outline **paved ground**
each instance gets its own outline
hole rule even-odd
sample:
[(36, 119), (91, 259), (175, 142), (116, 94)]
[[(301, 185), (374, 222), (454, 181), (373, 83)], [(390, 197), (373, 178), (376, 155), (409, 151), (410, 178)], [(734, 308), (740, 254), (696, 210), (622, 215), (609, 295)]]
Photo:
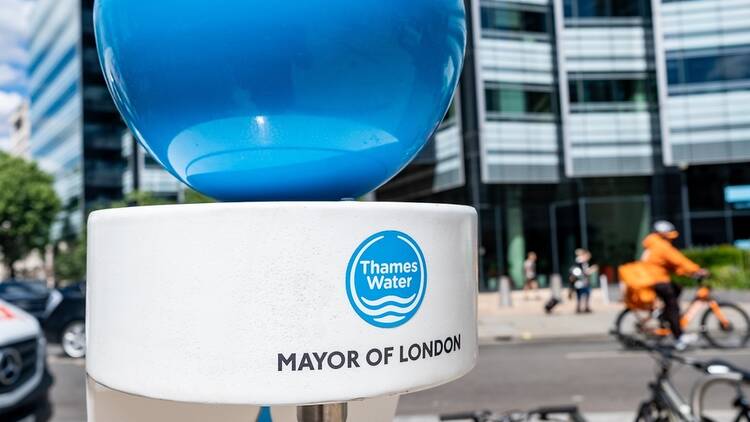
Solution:
[(84, 361), (80, 359), (76, 360), (63, 357), (59, 348), (54, 347), (50, 347), (48, 358), (49, 366), (55, 381), (51, 393), (51, 399), (53, 406), (53, 422), (85, 422), (85, 378)]
[[(525, 293), (517, 291), (512, 293), (512, 307), (501, 306), (501, 296), (497, 293), (481, 293), (478, 300), (479, 334), (481, 344), (491, 344), (504, 341), (544, 341), (566, 339), (606, 339), (614, 324), (616, 317), (623, 308), (622, 304), (618, 302), (619, 288), (611, 287), (609, 291), (610, 300), (605, 302), (601, 290), (595, 289), (592, 296), (591, 305), (594, 312), (590, 314), (575, 314), (575, 300), (567, 300), (567, 290), (562, 290), (563, 302), (553, 310), (551, 315), (545, 314), (543, 307), (551, 294), (549, 290), (542, 290), (525, 298)], [(729, 300), (740, 304), (750, 311), (750, 292), (715, 292), (715, 296), (721, 300)], [(681, 298), (689, 300), (693, 295), (693, 291), (686, 291)], [(694, 325), (697, 325), (697, 317)]]
[[(486, 346), (481, 349), (478, 366), (471, 374), (451, 384), (427, 391), (404, 396), (399, 404), (399, 415), (421, 415), (482, 409), (501, 410), (534, 408), (543, 405), (555, 405), (576, 403), (595, 420), (630, 421), (638, 403), (648, 395), (647, 384), (653, 375), (654, 363), (648, 355), (638, 352), (624, 352), (613, 342), (526, 343)], [(750, 349), (722, 352), (701, 349), (693, 354), (703, 358), (719, 356), (750, 368)], [(690, 385), (698, 374), (688, 368), (682, 368), (676, 375), (677, 384), (688, 394)], [(711, 394), (711, 407), (715, 409), (728, 408), (729, 392), (725, 389)]]
[[(653, 374), (653, 361), (643, 353), (621, 351), (618, 345), (610, 341), (555, 341), (492, 345), (482, 346), (477, 368), (465, 378), (439, 388), (406, 396), (401, 399), (399, 410), (401, 417), (410, 416), (414, 422), (435, 420), (433, 415), (440, 413), (482, 409), (503, 410), (532, 408), (537, 406), (578, 403), (593, 421), (623, 422), (632, 420), (632, 414), (641, 399), (647, 396), (647, 384)], [(55, 414), (53, 422), (85, 422), (84, 368), (81, 361), (65, 359), (53, 353), (50, 358), (51, 369), (56, 378), (52, 396)], [(722, 352), (701, 349), (693, 354), (703, 358), (719, 356), (750, 368), (750, 349)], [(683, 368), (677, 374), (678, 385), (688, 394), (690, 384), (697, 375), (690, 368)], [(718, 389), (711, 397), (711, 407), (717, 409), (727, 408), (730, 392)]]

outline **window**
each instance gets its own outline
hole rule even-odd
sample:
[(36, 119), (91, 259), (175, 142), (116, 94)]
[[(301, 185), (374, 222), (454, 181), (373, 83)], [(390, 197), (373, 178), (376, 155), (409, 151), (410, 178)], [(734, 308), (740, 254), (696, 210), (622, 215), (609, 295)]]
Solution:
[(648, 12), (648, 6), (646, 1), (642, 0), (564, 0), (564, 12), (566, 17), (588, 18), (605, 17), (638, 17), (645, 16)]
[(535, 87), (508, 86), (502, 86), (498, 87), (489, 87), (485, 89), (486, 109), (488, 113), (517, 114), (550, 114), (553, 112), (552, 105), (552, 92), (544, 90)]
[(484, 29), (510, 31), (514, 31), (538, 33), (548, 33), (547, 14), (543, 12), (510, 9), (495, 7), (482, 6), (481, 13), (482, 26)]
[(571, 103), (644, 103), (648, 102), (647, 84), (645, 80), (641, 79), (619, 79), (615, 80), (601, 79), (580, 79), (578, 80), (570, 80), (569, 85), (570, 99)]
[(692, 57), (671, 59), (667, 60), (668, 80), (670, 85), (691, 84), (746, 80), (750, 80), (750, 51), (719, 54)]

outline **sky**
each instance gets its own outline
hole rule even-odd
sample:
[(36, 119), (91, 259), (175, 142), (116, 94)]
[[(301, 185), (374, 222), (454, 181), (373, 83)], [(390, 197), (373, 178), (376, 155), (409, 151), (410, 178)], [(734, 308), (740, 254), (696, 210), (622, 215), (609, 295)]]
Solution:
[(0, 0), (0, 149), (7, 149), (9, 145), (9, 137), (10, 129), (8, 121), (12, 111), (16, 109), (27, 95), (26, 67), (28, 62), (28, 33), (29, 19), (33, 5), (33, 0)]

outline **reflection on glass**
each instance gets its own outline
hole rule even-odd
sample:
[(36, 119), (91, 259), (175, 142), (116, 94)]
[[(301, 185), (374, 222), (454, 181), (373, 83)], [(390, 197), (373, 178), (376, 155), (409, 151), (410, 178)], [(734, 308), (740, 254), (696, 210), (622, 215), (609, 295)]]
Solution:
[(636, 17), (645, 16), (648, 11), (648, 3), (642, 0), (564, 0), (564, 12), (566, 17), (589, 18), (612, 17)]
[(601, 79), (585, 80), (587, 79), (581, 79), (577, 80), (570, 80), (569, 85), (570, 99), (571, 103), (647, 103), (649, 98), (646, 80), (640, 79), (619, 79), (615, 80)]
[(500, 86), (498, 87), (489, 87), (485, 89), (486, 112), (491, 113), (516, 114), (534, 114), (538, 113), (547, 114), (552, 113), (552, 91), (532, 90), (527, 87), (515, 86)]
[(729, 53), (723, 53), (694, 57), (675, 58), (667, 60), (668, 80), (671, 85), (722, 82), (745, 80), (750, 80), (750, 51), (740, 51)]
[(516, 31), (538, 33), (548, 33), (547, 16), (546, 12), (534, 11), (511, 9), (495, 6), (481, 6), (481, 14), (482, 28), (486, 29), (510, 31)]

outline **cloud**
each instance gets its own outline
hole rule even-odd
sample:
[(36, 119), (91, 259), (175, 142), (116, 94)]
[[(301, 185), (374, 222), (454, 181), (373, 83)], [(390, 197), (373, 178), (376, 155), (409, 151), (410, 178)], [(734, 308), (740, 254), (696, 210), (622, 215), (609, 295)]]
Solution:
[(25, 68), (21, 68), (7, 64), (0, 63), (0, 87), (16, 87), (21, 85), (25, 83), (26, 76), (25, 73)]
[(30, 16), (34, 3), (28, 0), (0, 0), (0, 63), (4, 64), (25, 65), (28, 59), (28, 55), (26, 47), (29, 28), (29, 22)]
[(10, 128), (8, 122), (10, 115), (24, 99), (26, 88), (26, 68), (28, 61), (28, 42), (29, 20), (34, 3), (34, 0), (0, 0), (0, 150), (8, 149)]

